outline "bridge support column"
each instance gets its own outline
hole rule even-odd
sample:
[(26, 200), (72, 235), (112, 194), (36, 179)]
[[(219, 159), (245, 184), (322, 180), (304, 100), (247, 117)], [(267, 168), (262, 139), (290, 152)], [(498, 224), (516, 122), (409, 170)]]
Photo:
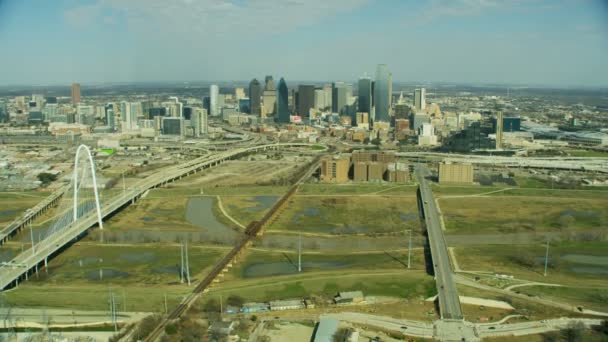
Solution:
[(44, 262), (45, 273), (48, 273), (48, 257), (45, 257)]
[(27, 281), (28, 280), (28, 276), (29, 270), (26, 269), (25, 276), (25, 280)]

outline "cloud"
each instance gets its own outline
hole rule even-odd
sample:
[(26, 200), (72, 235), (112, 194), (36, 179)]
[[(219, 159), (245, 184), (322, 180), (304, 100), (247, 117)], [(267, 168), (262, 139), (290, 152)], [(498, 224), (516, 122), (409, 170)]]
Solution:
[(160, 0), (99, 0), (91, 5), (83, 5), (72, 8), (64, 14), (68, 23), (81, 26), (90, 23), (95, 23), (104, 10), (120, 15), (125, 15), (130, 28), (143, 33), (152, 31), (169, 35), (177, 35), (183, 38), (222, 38), (226, 36), (266, 34), (290, 31), (298, 27), (313, 24), (323, 18), (354, 9), (363, 5), (369, 0), (244, 0), (178, 0), (174, 1)]

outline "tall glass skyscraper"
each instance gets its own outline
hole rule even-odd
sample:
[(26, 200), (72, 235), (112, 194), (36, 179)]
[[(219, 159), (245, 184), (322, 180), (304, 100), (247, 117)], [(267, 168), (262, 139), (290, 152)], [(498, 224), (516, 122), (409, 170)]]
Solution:
[(372, 111), (372, 80), (368, 77), (361, 77), (358, 82), (358, 112), (364, 112), (368, 113), (369, 117), (371, 117)]
[(250, 109), (250, 114), (257, 115), (261, 115), (261, 103), (262, 89), (259, 81), (255, 78), (250, 82), (249, 87)]
[(391, 105), (392, 79), (392, 76), (386, 64), (378, 64), (376, 71), (376, 76), (374, 92), (375, 110), (375, 121), (379, 121), (390, 122), (389, 112)]
[(290, 117), (288, 97), (289, 97), (288, 88), (284, 79), (285, 78), (281, 78), (278, 85), (277, 94), (277, 110), (278, 122), (285, 123), (290, 123)]
[(219, 93), (219, 89), (218, 85), (213, 84), (215, 85), (211, 85), (210, 90), (210, 115), (213, 116), (219, 116), (218, 99)]

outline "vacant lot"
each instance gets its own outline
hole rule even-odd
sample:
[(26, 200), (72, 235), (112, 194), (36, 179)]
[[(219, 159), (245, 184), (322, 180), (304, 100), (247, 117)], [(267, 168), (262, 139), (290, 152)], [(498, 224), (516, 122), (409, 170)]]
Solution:
[(282, 214), (270, 227), (269, 231), (297, 231), (337, 235), (348, 234), (366, 234), (402, 232), (408, 229), (419, 229), (419, 219), (416, 198), (413, 193), (408, 197), (372, 196), (324, 196), (320, 197), (312, 196), (296, 196)]
[(495, 196), (491, 197), (443, 197), (439, 201), (448, 234), (471, 234), (531, 232), (542, 231), (568, 231), (604, 229), (608, 224), (608, 197), (599, 198), (518, 196)]
[(470, 271), (483, 271), (494, 273), (514, 275), (518, 279), (561, 284), (575, 286), (591, 286), (595, 287), (608, 286), (608, 242), (551, 242), (549, 250), (548, 275), (543, 277), (546, 248), (545, 244), (525, 245), (501, 245), (469, 246), (461, 248), (455, 247), (458, 263), (463, 270)]
[(0, 227), (3, 227), (17, 217), (23, 215), (26, 210), (33, 207), (50, 194), (49, 192), (41, 192), (29, 191), (27, 192), (0, 192)]

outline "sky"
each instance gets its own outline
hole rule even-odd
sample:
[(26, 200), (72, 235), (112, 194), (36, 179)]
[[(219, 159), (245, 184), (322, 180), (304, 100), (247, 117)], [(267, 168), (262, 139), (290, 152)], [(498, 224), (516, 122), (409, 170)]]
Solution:
[(420, 84), (440, 82), (457, 83), (608, 87), (608, 0), (82, 0), (0, 0), (0, 85), (51, 85), (78, 82), (85, 84), (125, 82), (242, 81), (254, 78), (263, 79), (266, 74), (289, 81), (353, 81), (364, 75), (374, 76), (377, 63), (388, 64), (394, 81)]

